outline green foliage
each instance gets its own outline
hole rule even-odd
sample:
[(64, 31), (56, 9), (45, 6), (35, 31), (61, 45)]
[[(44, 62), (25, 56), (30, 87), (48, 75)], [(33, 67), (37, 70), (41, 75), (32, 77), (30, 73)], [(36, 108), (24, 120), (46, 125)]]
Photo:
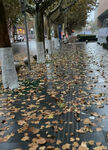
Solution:
[[(55, 24), (64, 23), (65, 21), (66, 27), (67, 28), (71, 30), (74, 29), (79, 29), (83, 27), (84, 25), (85, 27), (87, 17), (89, 12), (93, 10), (95, 8), (97, 1), (98, 0), (63, 0), (59, 10), (58, 10), (53, 14), (52, 14), (51, 18), (52, 22), (57, 23)], [(55, 4), (54, 2), (49, 8), (48, 6), (47, 12), (49, 12), (57, 6), (60, 1), (58, 0), (56, 2), (55, 0)]]
[(19, 0), (7, 0), (3, 1), (5, 8), (6, 12), (6, 16), (8, 24), (8, 25), (12, 26), (11, 25), (17, 24), (22, 22), (22, 19), (20, 7)]
[(78, 0), (78, 2), (68, 11), (66, 17), (67, 15), (67, 27), (73, 29), (80, 29), (85, 26), (88, 14), (88, 13), (94, 9), (96, 5), (97, 0)]
[(53, 11), (51, 10), (54, 9), (58, 4), (59, 0), (57, 0), (49, 6), (46, 11), (51, 12), (49, 11)]

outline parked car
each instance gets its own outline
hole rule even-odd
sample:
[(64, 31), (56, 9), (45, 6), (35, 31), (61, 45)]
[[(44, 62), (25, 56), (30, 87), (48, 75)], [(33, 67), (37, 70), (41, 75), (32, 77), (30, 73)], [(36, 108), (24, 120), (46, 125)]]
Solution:
[(24, 41), (24, 36), (20, 35), (18, 35), (17, 40), (18, 41), (22, 41), (20, 42)]

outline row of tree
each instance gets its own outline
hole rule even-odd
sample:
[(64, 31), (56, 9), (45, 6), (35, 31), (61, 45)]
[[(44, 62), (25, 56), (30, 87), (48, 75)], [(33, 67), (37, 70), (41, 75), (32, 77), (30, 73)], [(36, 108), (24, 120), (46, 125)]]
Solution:
[[(45, 44), (44, 37), (44, 20), (46, 20), (47, 24), (47, 32), (49, 45), (48, 50), (51, 55), (52, 47), (51, 36), (50, 34), (52, 25), (54, 27), (55, 35), (55, 45), (57, 45), (58, 39), (58, 24), (65, 24), (65, 28), (69, 33), (74, 27), (74, 29), (78, 29), (86, 24), (87, 15), (96, 5), (96, 0), (37, 0), (26, 0), (26, 12), (33, 16), (35, 21), (35, 27), (37, 51), (37, 62), (40, 63), (44, 63), (45, 61), (45, 47), (44, 42)], [(13, 29), (15, 27), (13, 26), (22, 22), (23, 18), (21, 14), (21, 9), (18, 0), (13, 0), (15, 1), (9, 0), (0, 0), (0, 49), (1, 53), (2, 73), (2, 78), (3, 84), (5, 88), (12, 88), (10, 89), (16, 88), (19, 86), (13, 58), (12, 54), (12, 50), (9, 38), (8, 29), (10, 29), (12, 25)]]

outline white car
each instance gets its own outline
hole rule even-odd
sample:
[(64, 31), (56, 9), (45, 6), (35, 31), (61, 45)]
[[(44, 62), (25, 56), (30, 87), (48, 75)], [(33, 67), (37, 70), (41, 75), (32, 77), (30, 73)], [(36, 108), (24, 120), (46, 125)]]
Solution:
[(24, 41), (24, 36), (20, 35), (18, 35), (17, 40), (18, 41), (22, 41), (20, 42)]

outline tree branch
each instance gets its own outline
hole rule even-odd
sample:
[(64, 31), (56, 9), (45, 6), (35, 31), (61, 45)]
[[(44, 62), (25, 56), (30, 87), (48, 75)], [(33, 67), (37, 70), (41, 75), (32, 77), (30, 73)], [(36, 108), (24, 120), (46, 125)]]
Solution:
[(34, 6), (30, 4), (26, 3), (26, 12), (27, 12), (33, 16), (34, 15), (36, 10), (35, 6)]
[(42, 3), (39, 9), (41, 10), (39, 11), (45, 11), (50, 5), (56, 1), (57, 0), (46, 0), (46, 1)]
[(70, 5), (64, 8), (62, 8), (62, 11), (69, 11), (67, 10), (71, 9), (71, 7), (75, 5), (79, 0), (74, 0)]
[(59, 4), (50, 12), (49, 13), (48, 15), (49, 17), (55, 12), (59, 9), (63, 1), (64, 0), (59, 0)]
[(51, 22), (54, 22), (52, 23), (57, 22), (61, 19), (59, 18), (62, 18), (64, 13), (65, 13), (75, 5), (79, 0), (74, 0), (70, 5), (64, 8), (62, 8), (60, 9), (60, 13), (53, 21), (50, 17)]

